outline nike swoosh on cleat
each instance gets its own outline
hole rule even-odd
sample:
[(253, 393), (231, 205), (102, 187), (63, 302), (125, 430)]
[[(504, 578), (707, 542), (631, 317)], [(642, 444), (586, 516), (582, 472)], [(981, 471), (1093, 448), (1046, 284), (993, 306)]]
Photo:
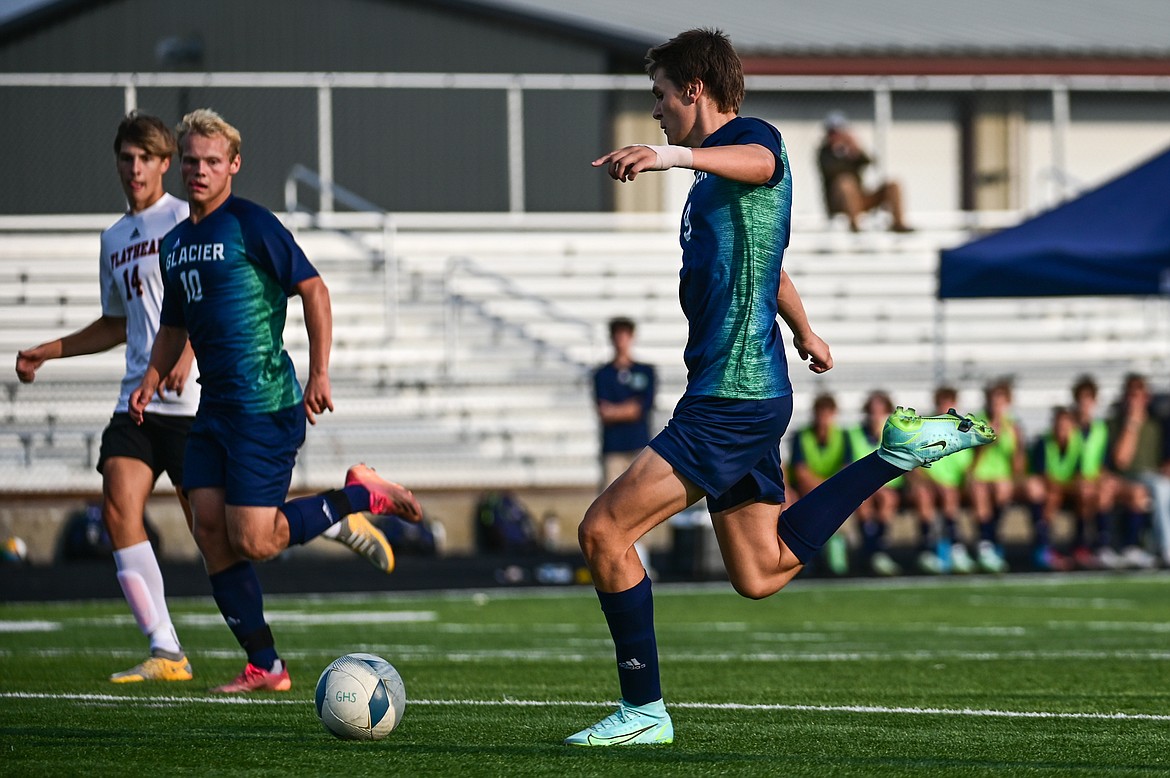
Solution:
[(921, 446), (922, 449), (927, 449), (937, 447), (941, 448), (945, 448), (947, 442), (943, 441), (937, 441), (932, 443)]
[(587, 740), (590, 745), (622, 744), (630, 741), (653, 728), (656, 724), (651, 724), (644, 728), (630, 733), (609, 737), (600, 737), (591, 733), (587, 736)]

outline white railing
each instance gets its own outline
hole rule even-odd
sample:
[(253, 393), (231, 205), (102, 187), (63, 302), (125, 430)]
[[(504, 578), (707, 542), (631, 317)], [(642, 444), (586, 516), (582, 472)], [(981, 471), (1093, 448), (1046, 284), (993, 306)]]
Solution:
[[(524, 94), (540, 91), (647, 92), (648, 83), (645, 75), (564, 74), (313, 72), (161, 73), (108, 72), (104, 73), (0, 73), (0, 86), (43, 89), (76, 87), (121, 89), (126, 112), (137, 108), (139, 88), (230, 88), (313, 89), (316, 95), (317, 148), (314, 166), (321, 183), (320, 211), (334, 211), (334, 124), (333, 93), (340, 89), (425, 90), (496, 90), (506, 94), (506, 126), (503, 139), (506, 148), (509, 212), (525, 212)], [(1069, 76), (1039, 75), (967, 76), (748, 76), (745, 82), (750, 93), (870, 93), (873, 99), (874, 156), (877, 161), (887, 159), (891, 126), (897, 121), (893, 107), (893, 96), (898, 93), (954, 92), (983, 93), (991, 92), (1048, 93), (1051, 106), (1051, 167), (1057, 201), (1068, 196), (1068, 138), (1071, 121), (1071, 92), (1170, 92), (1170, 78), (1159, 76)]]

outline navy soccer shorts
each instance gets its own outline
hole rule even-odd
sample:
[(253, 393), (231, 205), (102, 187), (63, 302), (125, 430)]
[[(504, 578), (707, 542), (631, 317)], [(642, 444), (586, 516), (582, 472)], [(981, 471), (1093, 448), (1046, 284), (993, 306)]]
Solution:
[(707, 507), (712, 512), (722, 511), (748, 501), (782, 503), (786, 497), (780, 456), (780, 440), (787, 428), (792, 415), (792, 396), (760, 400), (746, 400), (699, 396), (684, 396), (679, 402), (667, 427), (648, 444), (679, 472), (707, 493)]
[(184, 491), (201, 488), (224, 488), (226, 504), (237, 506), (281, 506), (286, 500), (298, 450), (305, 440), (306, 418), (302, 403), (271, 413), (247, 413), (206, 405), (200, 407), (188, 438)]

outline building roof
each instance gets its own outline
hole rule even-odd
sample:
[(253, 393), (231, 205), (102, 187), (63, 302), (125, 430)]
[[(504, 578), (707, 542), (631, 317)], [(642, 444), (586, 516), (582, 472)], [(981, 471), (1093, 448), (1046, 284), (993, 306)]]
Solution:
[[(1170, 74), (1170, 1), (1166, 0), (808, 0), (594, 0), (404, 0), (446, 6), (451, 13), (492, 17), (572, 36), (607, 48), (625, 62), (637, 61), (644, 50), (690, 27), (715, 27), (727, 32), (750, 73), (1031, 73)], [(0, 40), (50, 25), (58, 18), (110, 0), (0, 0)]]
[(668, 0), (633, 2), (626, 0), (481, 0), (483, 5), (528, 12), (658, 42), (688, 27), (714, 26), (726, 32), (741, 53), (756, 54), (952, 56), (957, 54), (1120, 57), (1170, 57), (1170, 3), (1165, 0), (898, 0), (721, 0)]

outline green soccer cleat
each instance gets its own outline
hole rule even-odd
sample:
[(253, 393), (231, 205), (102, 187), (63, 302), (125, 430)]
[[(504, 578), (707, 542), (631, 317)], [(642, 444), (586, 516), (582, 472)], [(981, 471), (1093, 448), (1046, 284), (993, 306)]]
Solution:
[(566, 738), (563, 744), (578, 746), (613, 746), (659, 744), (669, 744), (673, 742), (673, 725), (662, 699), (639, 706), (628, 705), (624, 700), (620, 702), (618, 710), (595, 724)]
[(935, 416), (918, 416), (913, 409), (898, 407), (886, 422), (882, 434), (881, 444), (877, 452), (882, 459), (904, 470), (911, 470), (920, 466), (929, 467), (931, 463), (956, 452), (993, 442), (996, 438), (996, 433), (990, 425), (970, 415), (960, 416), (953, 408), (946, 414)]
[(118, 672), (111, 675), (109, 681), (116, 683), (135, 683), (147, 681), (187, 681), (193, 678), (191, 666), (186, 656), (182, 653), (174, 654), (157, 649), (152, 652), (152, 656), (129, 670)]

